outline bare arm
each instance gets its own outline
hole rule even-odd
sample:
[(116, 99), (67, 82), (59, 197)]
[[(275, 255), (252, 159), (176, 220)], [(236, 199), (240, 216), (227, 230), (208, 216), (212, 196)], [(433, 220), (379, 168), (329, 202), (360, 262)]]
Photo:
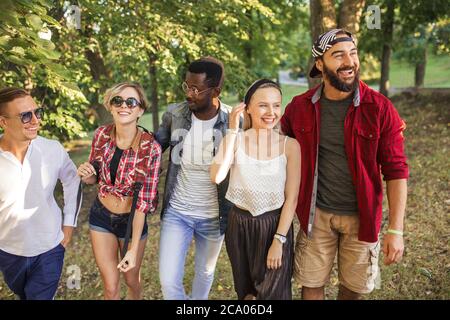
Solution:
[[(389, 206), (389, 225), (388, 230), (394, 230), (403, 232), (404, 226), (404, 220), (407, 196), (407, 180), (404, 179), (387, 180), (387, 195)], [(404, 249), (403, 236), (401, 235), (387, 233), (384, 236), (383, 251), (385, 255), (384, 263), (388, 265), (394, 262), (399, 262), (402, 257)]]
[(235, 148), (237, 136), (237, 132), (229, 132), (223, 139), (220, 144), (217, 155), (214, 158), (210, 168), (210, 176), (212, 181), (217, 184), (221, 183), (226, 177), (234, 159)]
[(130, 249), (130, 251), (137, 252), (141, 238), (142, 232), (144, 226), (146, 215), (146, 214), (141, 211), (137, 210), (136, 210), (133, 221), (132, 230), (132, 239)]
[(130, 250), (128, 250), (125, 256), (122, 260), (117, 267), (122, 272), (126, 272), (132, 269), (136, 266), (137, 255), (142, 232), (144, 226), (145, 220), (145, 215), (142, 211), (136, 210), (133, 220), (132, 228), (132, 232)]
[(405, 213), (407, 196), (407, 180), (405, 179), (387, 180), (387, 194), (389, 206), (389, 228), (397, 230), (403, 230), (404, 217)]
[(234, 107), (230, 114), (229, 126), (233, 131), (227, 134), (223, 139), (220, 144), (219, 149), (217, 154), (214, 158), (210, 168), (210, 175), (211, 179), (214, 183), (218, 184), (223, 181), (226, 177), (233, 161), (234, 157), (237, 135), (237, 131), (239, 128), (239, 122), (241, 113), (245, 110), (245, 103), (241, 103)]
[[(301, 177), (300, 164), (301, 166), (300, 146), (295, 139), (289, 139), (287, 143), (286, 155), (287, 157), (287, 177), (285, 187), (285, 201), (281, 212), (280, 219), (278, 224), (277, 233), (286, 236), (291, 226), (296, 210)], [(267, 264), (269, 269), (275, 269), (281, 267), (282, 255), (282, 245), (278, 240), (274, 239), (268, 253)]]
[(277, 232), (283, 235), (286, 235), (292, 223), (295, 213), (297, 205), (299, 189), (300, 185), (301, 173), (300, 167), (301, 163), (300, 156), (300, 146), (298, 142), (294, 139), (289, 139), (287, 145), (288, 146), (286, 154), (288, 159), (287, 166), (287, 177), (285, 191), (285, 202), (282, 210), (278, 227)]

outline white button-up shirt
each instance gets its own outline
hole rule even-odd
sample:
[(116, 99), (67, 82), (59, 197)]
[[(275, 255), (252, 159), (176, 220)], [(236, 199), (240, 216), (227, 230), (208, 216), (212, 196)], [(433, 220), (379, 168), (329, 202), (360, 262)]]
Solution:
[[(78, 176), (76, 167), (61, 144), (57, 141), (44, 138), (39, 136), (30, 143), (24, 159), (23, 164), (11, 153), (0, 149), (0, 250), (16, 255), (30, 257), (39, 255), (50, 250), (58, 245), (63, 239), (62, 225), (67, 226), (76, 226), (82, 198), (80, 180)], [(64, 220), (54, 197), (54, 190), (58, 179), (62, 182), (64, 197)]]

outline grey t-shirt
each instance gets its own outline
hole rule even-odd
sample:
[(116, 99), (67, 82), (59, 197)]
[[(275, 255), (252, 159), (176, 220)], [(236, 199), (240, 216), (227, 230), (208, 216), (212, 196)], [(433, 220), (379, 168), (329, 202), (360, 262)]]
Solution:
[(334, 101), (327, 99), (323, 93), (320, 102), (320, 109), (321, 115), (318, 163), (318, 185), (316, 206), (324, 210), (335, 214), (344, 215), (355, 215), (358, 211), (355, 187), (352, 182), (351, 174), (348, 165), (344, 142), (344, 122), (347, 111), (352, 102), (353, 95), (343, 100)]

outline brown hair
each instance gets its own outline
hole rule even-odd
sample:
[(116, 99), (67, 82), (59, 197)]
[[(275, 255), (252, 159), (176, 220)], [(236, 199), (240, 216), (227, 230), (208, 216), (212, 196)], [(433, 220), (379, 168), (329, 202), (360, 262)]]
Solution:
[(104, 107), (108, 110), (110, 110), (110, 102), (113, 97), (117, 95), (124, 89), (130, 87), (135, 89), (139, 97), (140, 107), (142, 109), (147, 110), (149, 104), (147, 99), (143, 88), (140, 84), (131, 82), (124, 82), (117, 84), (110, 88), (106, 90), (104, 97), (103, 102)]
[(27, 96), (30, 96), (30, 93), (24, 89), (15, 87), (8, 87), (0, 90), (0, 115), (4, 113), (4, 109), (7, 103), (12, 101), (15, 99)]

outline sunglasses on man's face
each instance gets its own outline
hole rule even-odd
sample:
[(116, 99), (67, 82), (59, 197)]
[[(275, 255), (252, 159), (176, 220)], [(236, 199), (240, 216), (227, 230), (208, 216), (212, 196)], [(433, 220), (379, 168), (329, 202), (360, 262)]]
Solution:
[(31, 122), (34, 114), (37, 119), (40, 120), (42, 119), (44, 112), (44, 108), (41, 107), (34, 110), (20, 113), (18, 116), (23, 124), (26, 124)]
[(124, 102), (128, 108), (132, 109), (138, 106), (140, 106), (140, 102), (136, 99), (132, 97), (130, 97), (125, 100), (121, 97), (120, 96), (116, 96), (112, 98), (110, 102), (111, 104), (112, 105), (117, 108), (121, 107)]

